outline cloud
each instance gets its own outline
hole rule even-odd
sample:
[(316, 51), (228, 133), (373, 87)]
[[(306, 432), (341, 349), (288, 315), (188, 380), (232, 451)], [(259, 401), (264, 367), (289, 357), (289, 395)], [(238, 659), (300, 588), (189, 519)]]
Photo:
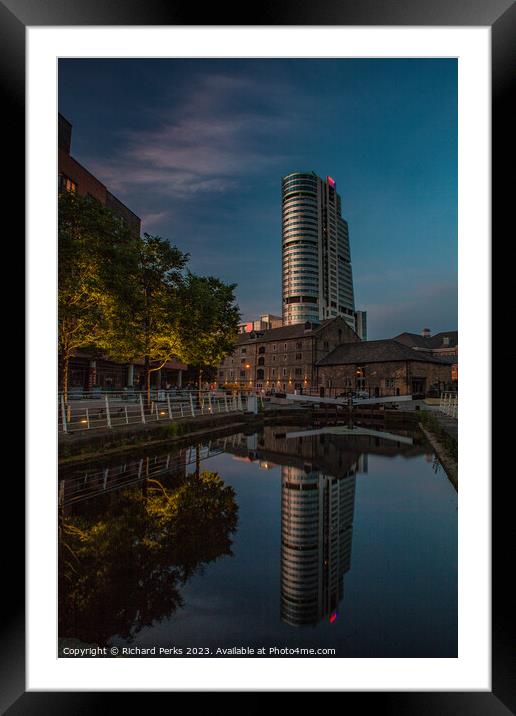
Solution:
[(92, 170), (115, 192), (123, 196), (136, 190), (151, 193), (155, 196), (172, 197), (182, 200), (205, 194), (224, 193), (235, 189), (243, 177), (248, 178), (286, 160), (280, 153), (262, 152), (263, 142), (282, 135), (289, 127), (288, 117), (275, 111), (274, 106), (263, 106), (259, 109), (250, 110), (259, 87), (250, 80), (217, 74), (200, 77), (177, 108), (161, 110), (154, 127), (147, 130), (126, 132), (121, 138), (121, 148), (107, 160), (91, 161)]
[(169, 211), (159, 211), (157, 212), (151, 212), (144, 214), (140, 217), (141, 219), (144, 230), (160, 223), (167, 219), (169, 216)]

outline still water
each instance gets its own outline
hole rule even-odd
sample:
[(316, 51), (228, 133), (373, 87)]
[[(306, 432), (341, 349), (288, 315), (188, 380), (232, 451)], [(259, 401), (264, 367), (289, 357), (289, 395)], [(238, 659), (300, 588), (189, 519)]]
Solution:
[(308, 432), (306, 427), (267, 426), (260, 434), (223, 437), (185, 448), (137, 455), (60, 474), (59, 634), (61, 641), (79, 640), (89, 645), (131, 647), (138, 657), (143, 649), (182, 648), (182, 656), (204, 654), (217, 657), (217, 649), (254, 648), (254, 655), (275, 656), (269, 648), (326, 650), (312, 655), (346, 657), (457, 657), (457, 494), (427, 443), (414, 433), (395, 434), (337, 427)]

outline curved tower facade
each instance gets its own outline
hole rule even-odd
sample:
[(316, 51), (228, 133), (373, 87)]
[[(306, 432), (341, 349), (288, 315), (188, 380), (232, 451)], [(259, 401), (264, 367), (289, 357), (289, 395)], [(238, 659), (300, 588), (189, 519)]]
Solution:
[(283, 324), (287, 325), (309, 321), (317, 322), (340, 315), (355, 330), (355, 307), (347, 221), (341, 217), (341, 197), (337, 194), (335, 181), (329, 176), (324, 181), (314, 173), (294, 172), (282, 178), (282, 302)]

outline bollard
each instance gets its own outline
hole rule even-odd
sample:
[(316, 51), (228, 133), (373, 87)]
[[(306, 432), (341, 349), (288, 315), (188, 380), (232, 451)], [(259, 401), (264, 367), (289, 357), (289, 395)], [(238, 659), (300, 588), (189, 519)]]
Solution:
[(191, 415), (195, 417), (195, 413), (193, 399), (191, 392), (189, 395), (191, 411)]
[(226, 413), (230, 411), (228, 411), (228, 405), (227, 396), (225, 393), (224, 397), (225, 407), (225, 411)]
[(170, 400), (170, 396), (167, 392), (167, 399), (168, 409), (169, 419), (172, 420), (172, 412)]
[(89, 412), (88, 408), (86, 408), (86, 413), (87, 429), (90, 429), (90, 425)]
[(140, 395), (140, 402), (141, 416), (141, 420), (142, 424), (145, 424), (145, 416), (143, 403), (143, 399), (141, 393)]
[(125, 413), (126, 424), (130, 423), (129, 422), (128, 417), (128, 411), (127, 406), (124, 407)]

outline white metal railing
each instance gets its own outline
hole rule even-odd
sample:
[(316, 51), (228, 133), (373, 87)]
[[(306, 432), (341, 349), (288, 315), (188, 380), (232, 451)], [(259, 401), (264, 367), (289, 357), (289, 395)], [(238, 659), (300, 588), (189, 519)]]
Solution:
[(458, 416), (458, 392), (445, 392), (441, 394), (440, 399), (439, 410), (444, 414), (450, 417), (457, 418)]
[(97, 429), (112, 429), (129, 424), (143, 424), (162, 421), (175, 421), (191, 417), (250, 411), (256, 412), (257, 408), (256, 398), (238, 393), (228, 394), (223, 391), (200, 392), (196, 391), (170, 391), (153, 389), (150, 395), (150, 401), (146, 392), (121, 390), (81, 392), (80, 397), (69, 392), (66, 401), (63, 393), (58, 394), (58, 432), (67, 433)]
[(241, 438), (240, 434), (234, 435), (190, 446), (173, 453), (168, 453), (152, 457), (148, 456), (133, 460), (126, 461), (121, 464), (83, 470), (74, 470), (67, 475), (60, 477), (58, 495), (60, 505), (65, 505), (91, 498), (112, 491), (129, 487), (143, 480), (154, 479), (165, 474), (171, 474), (183, 472), (191, 465), (200, 462), (223, 452), (229, 447), (236, 445)]

